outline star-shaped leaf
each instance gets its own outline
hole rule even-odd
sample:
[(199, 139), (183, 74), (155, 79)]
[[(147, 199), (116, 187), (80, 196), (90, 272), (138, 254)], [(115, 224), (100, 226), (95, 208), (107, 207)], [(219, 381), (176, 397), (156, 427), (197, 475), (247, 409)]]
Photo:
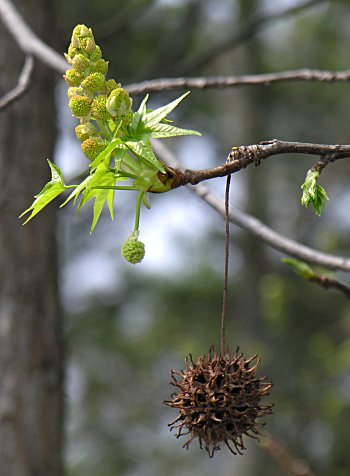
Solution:
[(39, 193), (35, 195), (35, 199), (31, 206), (23, 212), (20, 216), (20, 218), (26, 214), (31, 212), (30, 217), (23, 223), (25, 224), (28, 222), (48, 204), (63, 192), (67, 189), (60, 168), (49, 160), (48, 161), (51, 171), (51, 179)]

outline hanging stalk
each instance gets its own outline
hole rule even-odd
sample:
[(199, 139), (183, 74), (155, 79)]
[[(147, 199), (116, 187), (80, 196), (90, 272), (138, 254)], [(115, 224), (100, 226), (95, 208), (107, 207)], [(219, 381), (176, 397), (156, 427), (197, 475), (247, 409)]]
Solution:
[(229, 195), (231, 180), (231, 175), (228, 175), (226, 180), (225, 199), (225, 243), (224, 266), (224, 274), (223, 297), (222, 305), (221, 328), (221, 355), (223, 356), (227, 351), (225, 339), (226, 321), (227, 308), (228, 286), (228, 276), (229, 254), (230, 227), (229, 218)]

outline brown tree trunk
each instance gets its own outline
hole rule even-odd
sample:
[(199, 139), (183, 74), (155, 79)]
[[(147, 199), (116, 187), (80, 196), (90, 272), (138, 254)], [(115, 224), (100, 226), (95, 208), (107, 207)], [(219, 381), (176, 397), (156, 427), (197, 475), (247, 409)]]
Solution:
[[(53, 207), (23, 227), (17, 216), (33, 201), (33, 195), (39, 191), (48, 178), (48, 169), (44, 159), (52, 158), (56, 134), (55, 127), (56, 117), (54, 99), (54, 73), (36, 62), (31, 88), (27, 94), (5, 111), (0, 112), (0, 347), (0, 476), (59, 476), (63, 475), (62, 462), (63, 420), (63, 350), (62, 325), (59, 302), (57, 277), (56, 214)], [(0, 23), (0, 96), (15, 85), (24, 59), (16, 45)], [(45, 40), (52, 39), (53, 16), (52, 3), (42, 0), (17, 0), (16, 4), (21, 13), (38, 35)]]

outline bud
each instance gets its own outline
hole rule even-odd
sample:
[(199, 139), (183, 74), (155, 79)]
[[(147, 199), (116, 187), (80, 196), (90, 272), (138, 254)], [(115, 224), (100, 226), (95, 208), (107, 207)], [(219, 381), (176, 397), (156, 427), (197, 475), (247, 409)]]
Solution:
[(104, 88), (105, 82), (105, 76), (101, 73), (95, 72), (97, 73), (92, 73), (87, 76), (83, 81), (81, 84), (83, 88), (92, 93), (96, 93), (100, 91)]
[(107, 99), (105, 95), (100, 95), (96, 97), (95, 97), (92, 103), (91, 109), (91, 113), (93, 117), (93, 118), (98, 119), (107, 120), (111, 118), (110, 114), (109, 113), (106, 108), (106, 101)]
[(90, 55), (90, 59), (91, 61), (95, 61), (99, 60), (102, 56), (102, 53), (100, 48), (97, 44), (94, 50)]
[(90, 138), (85, 140), (81, 145), (81, 148), (84, 154), (89, 160), (93, 161), (106, 147), (108, 143), (104, 141), (101, 138), (97, 137), (93, 137), (95, 138)]
[(101, 58), (90, 65), (91, 71), (94, 72), (100, 73), (104, 75), (107, 73), (108, 67), (108, 62), (105, 61)]
[(91, 101), (88, 97), (76, 95), (76, 96), (71, 97), (69, 101), (69, 107), (71, 110), (73, 115), (77, 117), (82, 117), (86, 116), (90, 113), (91, 109)]
[(83, 75), (78, 71), (74, 69), (69, 69), (71, 70), (67, 70), (65, 75), (64, 76), (65, 81), (66, 81), (69, 86), (79, 86), (84, 78), (83, 79)]
[(140, 241), (137, 238), (133, 237), (127, 239), (122, 246), (121, 253), (125, 260), (134, 265), (141, 262), (145, 255), (145, 247), (144, 243)]
[(79, 39), (77, 36), (72, 36), (70, 47), (71, 47), (75, 49), (79, 49), (81, 47)]
[(67, 95), (69, 99), (73, 97), (73, 96), (80, 95), (84, 95), (85, 93), (84, 89), (80, 87), (69, 87), (67, 93)]
[(115, 88), (110, 94), (107, 100), (106, 106), (108, 111), (112, 116), (130, 114), (132, 113), (131, 104), (132, 106), (132, 101), (127, 92), (122, 88)]
[(91, 122), (87, 122), (87, 123), (76, 126), (75, 131), (77, 138), (82, 142), (96, 135), (97, 132), (95, 127)]
[(90, 60), (83, 55), (81, 54), (77, 54), (74, 58), (72, 62), (72, 65), (74, 69), (82, 73), (90, 66)]
[(114, 79), (110, 79), (106, 81), (106, 87), (108, 96), (113, 90), (117, 88), (121, 88), (121, 84), (116, 82)]

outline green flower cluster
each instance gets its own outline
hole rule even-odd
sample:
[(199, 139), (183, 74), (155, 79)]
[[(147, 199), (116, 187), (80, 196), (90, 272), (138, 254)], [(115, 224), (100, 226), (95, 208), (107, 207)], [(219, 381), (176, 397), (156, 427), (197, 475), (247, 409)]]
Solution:
[(91, 200), (95, 201), (91, 210), (93, 215), (90, 231), (92, 233), (101, 215), (103, 208), (107, 205), (112, 221), (114, 217), (114, 194), (124, 191), (137, 193), (134, 228), (122, 247), (122, 254), (129, 263), (134, 264), (141, 262), (145, 254), (145, 246), (139, 239), (139, 228), (141, 207), (150, 208), (148, 193), (164, 193), (171, 190), (176, 176), (175, 170), (158, 160), (153, 150), (151, 140), (188, 135), (201, 135), (195, 131), (181, 128), (171, 124), (167, 117), (189, 93), (153, 110), (147, 107), (148, 95), (143, 99), (136, 112), (132, 112), (132, 101), (125, 89), (113, 79), (106, 80), (108, 64), (102, 57), (101, 49), (96, 45), (92, 30), (84, 25), (79, 25), (74, 28), (66, 59), (71, 67), (64, 76), (68, 86), (68, 101), (72, 114), (81, 121), (75, 128), (76, 137), (81, 143), (81, 150), (90, 161), (86, 176), (77, 184), (66, 184), (61, 169), (55, 164), (48, 161), (51, 172), (51, 179), (34, 198), (33, 203), (21, 215), (30, 214), (25, 223), (29, 221), (53, 200), (70, 189), (70, 194), (61, 206), (70, 202), (77, 203), (77, 212)]
[[(108, 70), (108, 63), (102, 58), (101, 49), (95, 42), (92, 31), (84, 25), (79, 25), (74, 28), (68, 52), (65, 56), (72, 68), (67, 71), (64, 77), (69, 87), (68, 92), (69, 106), (73, 115), (80, 119), (80, 125), (75, 128), (77, 138), (82, 142), (81, 148), (86, 157), (92, 161), (106, 148), (114, 130), (121, 125), (129, 125), (132, 119), (132, 101), (127, 92), (114, 79), (106, 80), (106, 74)], [(96, 122), (95, 126), (91, 121)]]

